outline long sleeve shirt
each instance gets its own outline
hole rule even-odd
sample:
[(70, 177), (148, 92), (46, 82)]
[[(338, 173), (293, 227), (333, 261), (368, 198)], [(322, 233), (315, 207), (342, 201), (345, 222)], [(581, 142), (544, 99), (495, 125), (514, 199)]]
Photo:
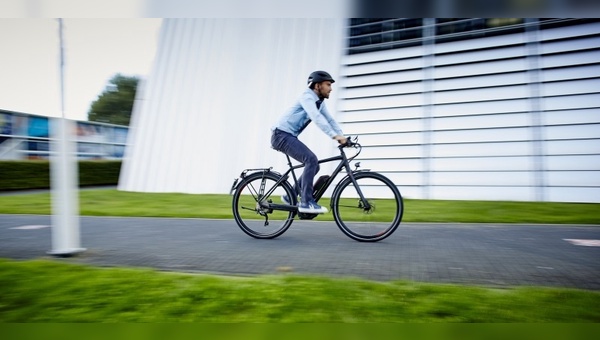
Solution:
[(320, 129), (331, 138), (337, 135), (343, 135), (341, 128), (329, 113), (324, 102), (320, 102), (320, 108), (316, 105), (320, 98), (308, 87), (293, 106), (289, 109), (284, 114), (273, 128), (292, 134), (294, 136), (298, 136), (310, 121), (315, 122)]

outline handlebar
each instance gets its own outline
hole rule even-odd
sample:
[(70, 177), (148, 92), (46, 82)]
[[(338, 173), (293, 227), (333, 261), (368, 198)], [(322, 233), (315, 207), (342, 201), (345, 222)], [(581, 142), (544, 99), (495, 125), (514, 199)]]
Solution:
[(347, 136), (346, 139), (346, 143), (339, 145), (338, 147), (341, 153), (344, 154), (344, 153), (343, 149), (347, 147), (352, 147), (356, 149), (357, 149), (356, 154), (350, 157), (348, 157), (348, 161), (354, 160), (361, 152), (362, 151), (362, 147), (358, 142), (358, 136), (355, 136), (353, 140), (351, 136)]
[(355, 136), (353, 141), (351, 136), (347, 136), (346, 139), (346, 143), (342, 144), (341, 144), (337, 147), (341, 149), (343, 148), (348, 147), (360, 147), (360, 145), (358, 142), (358, 136)]

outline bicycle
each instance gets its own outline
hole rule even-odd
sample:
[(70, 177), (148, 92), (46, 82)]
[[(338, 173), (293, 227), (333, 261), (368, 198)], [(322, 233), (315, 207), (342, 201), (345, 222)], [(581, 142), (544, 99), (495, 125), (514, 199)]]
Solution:
[[(336, 161), (340, 161), (331, 175), (321, 176), (315, 183), (314, 199), (318, 202), (340, 173), (345, 170), (346, 174), (335, 186), (329, 203), (336, 224), (344, 234), (355, 240), (365, 242), (376, 242), (389, 237), (398, 227), (401, 222), (403, 213), (403, 199), (396, 185), (385, 176), (367, 169), (360, 169), (360, 162), (355, 163), (355, 170), (351, 170), (350, 163), (363, 151), (356, 136), (353, 142), (349, 137), (346, 144), (338, 146), (341, 155), (319, 160), (318, 164)], [(233, 215), (238, 226), (249, 236), (260, 239), (270, 239), (281, 236), (290, 226), (297, 215), (301, 220), (314, 219), (318, 214), (299, 213), (297, 195), (294, 188), (298, 188), (298, 181), (294, 171), (304, 167), (304, 164), (293, 165), (289, 156), (286, 155), (289, 168), (283, 175), (270, 168), (246, 169), (234, 181), (230, 191), (233, 195), (232, 204)], [(355, 155), (347, 157), (343, 148), (353, 148), (357, 150)], [(291, 204), (285, 204), (281, 197), (286, 194)], [(294, 187), (287, 181), (291, 173), (295, 185)], [(274, 200), (282, 200), (275, 204)]]

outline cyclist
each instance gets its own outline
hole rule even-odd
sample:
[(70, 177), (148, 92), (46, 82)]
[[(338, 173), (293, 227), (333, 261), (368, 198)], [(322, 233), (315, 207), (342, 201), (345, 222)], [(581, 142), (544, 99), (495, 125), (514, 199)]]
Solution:
[[(300, 192), (300, 204), (297, 210), (302, 213), (325, 213), (329, 211), (315, 202), (313, 195), (313, 180), (320, 167), (316, 155), (302, 142), (297, 137), (313, 120), (326, 135), (344, 145), (346, 140), (340, 127), (329, 113), (324, 102), (332, 90), (332, 85), (335, 81), (330, 74), (324, 71), (315, 71), (310, 74), (307, 81), (308, 87), (288, 111), (283, 115), (272, 129), (271, 143), (273, 148), (286, 154), (305, 165), (303, 173), (299, 180)], [(282, 195), (282, 199), (287, 205), (291, 202), (290, 198)]]

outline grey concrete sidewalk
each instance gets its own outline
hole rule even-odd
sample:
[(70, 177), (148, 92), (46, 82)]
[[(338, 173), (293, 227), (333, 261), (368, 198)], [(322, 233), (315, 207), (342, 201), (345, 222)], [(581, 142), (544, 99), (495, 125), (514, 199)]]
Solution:
[[(81, 217), (81, 246), (88, 249), (77, 256), (60, 260), (102, 266), (152, 267), (161, 270), (202, 272), (235, 275), (272, 274), (282, 272), (353, 277), (384, 281), (405, 279), (426, 282), (470, 284), (506, 287), (510, 286), (527, 285), (600, 289), (600, 246), (588, 240), (600, 240), (600, 226), (485, 225), (469, 224), (402, 224), (392, 236), (378, 243), (360, 243), (347, 238), (333, 222), (296, 221), (286, 233), (274, 240), (259, 240), (251, 238), (242, 232), (232, 220), (90, 217)], [(51, 257), (45, 253), (52, 248), (51, 239), (50, 216), (23, 215), (0, 215), (0, 258), (29, 259)]]

